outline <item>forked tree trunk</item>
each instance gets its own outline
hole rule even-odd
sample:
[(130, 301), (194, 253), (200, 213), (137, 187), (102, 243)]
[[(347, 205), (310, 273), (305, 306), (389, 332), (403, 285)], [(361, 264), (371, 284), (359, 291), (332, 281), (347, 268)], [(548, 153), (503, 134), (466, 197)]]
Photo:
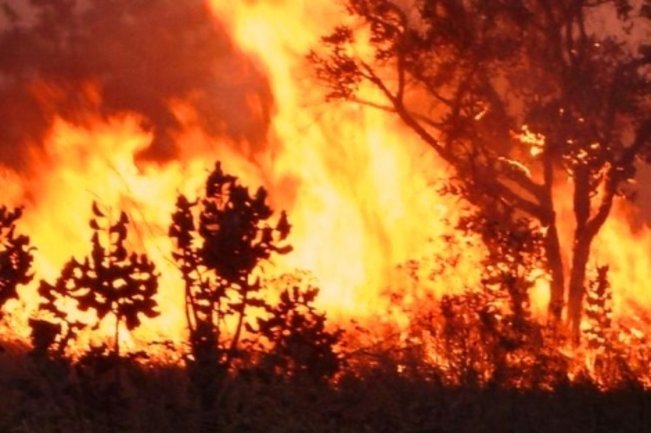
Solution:
[(586, 166), (574, 170), (573, 176), (574, 180), (574, 188), (573, 207), (576, 224), (574, 239), (570, 278), (568, 290), (568, 301), (567, 324), (571, 335), (572, 341), (575, 346), (580, 343), (581, 331), (581, 324), (587, 264), (590, 256), (590, 250), (592, 242), (605, 222), (612, 206), (617, 177), (611, 172), (606, 180), (603, 197), (596, 209), (592, 206), (591, 197), (594, 190), (590, 185), (591, 173)]
[(550, 225), (545, 241), (546, 255), (551, 276), (550, 299), (548, 306), (548, 316), (549, 324), (555, 329), (561, 324), (562, 316), (565, 305), (565, 296), (567, 292), (567, 329), (570, 333), (573, 344), (578, 345), (580, 341), (580, 329), (585, 291), (585, 281), (591, 245), (594, 236), (581, 236), (577, 234), (574, 246), (569, 277), (569, 283), (566, 290), (565, 279), (560, 244), (556, 227)]

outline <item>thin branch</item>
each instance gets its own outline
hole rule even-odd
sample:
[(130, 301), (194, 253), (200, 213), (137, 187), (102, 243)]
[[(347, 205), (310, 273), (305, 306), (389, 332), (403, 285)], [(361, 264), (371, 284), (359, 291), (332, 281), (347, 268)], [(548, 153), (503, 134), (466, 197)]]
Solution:
[(614, 197), (617, 191), (617, 187), (624, 179), (625, 167), (629, 166), (633, 163), (643, 147), (651, 142), (651, 119), (647, 119), (639, 128), (635, 140), (632, 145), (627, 148), (622, 156), (617, 163), (612, 165), (608, 171), (604, 184), (604, 193), (599, 207), (595, 215), (586, 223), (586, 230), (594, 237), (606, 220), (611, 210)]
[[(384, 111), (392, 114), (396, 114), (396, 110), (395, 106), (391, 105), (384, 105), (380, 103), (364, 99), (357, 97), (351, 97), (350, 101), (361, 105), (366, 106)], [(445, 124), (436, 122), (424, 115), (417, 113), (413, 112), (409, 112), (411, 116), (423, 123), (434, 128), (441, 128)]]
[(409, 127), (442, 157), (446, 161), (454, 165), (455, 159), (440, 143), (433, 135), (429, 133), (417, 119), (413, 117), (411, 113), (404, 106), (402, 101), (396, 98), (381, 79), (376, 74), (374, 70), (366, 63), (362, 62), (361, 65), (366, 72), (368, 79), (379, 88), (388, 100), (393, 104), (395, 111), (405, 123)]

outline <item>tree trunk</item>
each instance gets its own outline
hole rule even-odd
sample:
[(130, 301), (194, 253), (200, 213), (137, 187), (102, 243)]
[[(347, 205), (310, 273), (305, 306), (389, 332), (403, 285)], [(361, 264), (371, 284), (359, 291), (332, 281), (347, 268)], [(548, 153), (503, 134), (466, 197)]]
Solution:
[(572, 264), (569, 287), (568, 308), (567, 320), (573, 344), (577, 346), (580, 342), (580, 329), (585, 288), (585, 280), (587, 263), (589, 256), (591, 242), (592, 238), (588, 238), (577, 236), (575, 246), (573, 252)]
[(548, 227), (547, 231), (545, 235), (544, 244), (548, 268), (551, 276), (550, 297), (548, 307), (548, 323), (554, 330), (558, 329), (562, 319), (562, 315), (565, 304), (565, 274), (563, 264), (562, 253), (556, 221), (556, 214), (554, 208), (553, 194), (554, 178), (554, 161), (552, 156), (549, 152), (545, 152), (543, 156), (543, 183), (544, 193), (540, 198), (540, 202), (545, 212), (540, 219), (541, 223)]
[(120, 322), (120, 320), (119, 315), (116, 307), (115, 318), (115, 323), (114, 336), (115, 340), (114, 349), (114, 354), (117, 360), (120, 356), (119, 328)]
[(550, 298), (548, 306), (548, 322), (553, 328), (557, 328), (561, 321), (564, 306), (565, 282), (561, 250), (557, 229), (555, 222), (551, 222), (545, 237), (545, 248), (546, 256), (551, 277)]

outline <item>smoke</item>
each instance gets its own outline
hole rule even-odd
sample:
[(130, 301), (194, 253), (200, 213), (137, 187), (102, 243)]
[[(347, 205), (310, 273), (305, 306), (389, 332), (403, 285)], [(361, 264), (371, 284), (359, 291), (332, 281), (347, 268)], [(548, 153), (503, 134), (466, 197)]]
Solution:
[(254, 148), (263, 144), (273, 105), (269, 84), (252, 59), (240, 52), (225, 31), (208, 11), (203, 0), (31, 0), (22, 3), (4, 2), (0, 11), (0, 118), (0, 163), (18, 170), (28, 165), (28, 148), (41, 142), (55, 116), (80, 125), (90, 109), (103, 116), (124, 112), (137, 112), (154, 137), (152, 145), (139, 157), (163, 161), (174, 157), (178, 149), (173, 138), (180, 126), (170, 107), (170, 102), (191, 100), (204, 130), (213, 136), (226, 136), (237, 142), (246, 142)]

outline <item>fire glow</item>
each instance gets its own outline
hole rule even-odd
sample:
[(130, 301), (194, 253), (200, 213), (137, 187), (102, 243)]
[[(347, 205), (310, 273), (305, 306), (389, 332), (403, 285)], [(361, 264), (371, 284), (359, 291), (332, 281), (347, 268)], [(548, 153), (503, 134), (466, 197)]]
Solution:
[[(174, 143), (174, 158), (159, 160), (145, 157), (159, 131), (149, 126), (147, 116), (135, 110), (103, 110), (107, 91), (100, 83), (84, 82), (71, 91), (46, 81), (34, 82), (31, 91), (42, 106), (55, 110), (40, 143), (28, 152), (24, 168), (3, 167), (0, 172), (6, 205), (25, 206), (20, 228), (35, 244), (35, 279), (54, 280), (69, 256), (82, 257), (89, 251), (91, 201), (97, 201), (115, 217), (124, 209), (132, 221), (130, 242), (133, 249), (147, 253), (154, 260), (161, 275), (158, 298), (161, 316), (146, 322), (124, 341), (135, 347), (164, 337), (180, 343), (186, 336), (181, 280), (171, 257), (172, 244), (167, 233), (177, 194), (197, 196), (207, 173), (217, 159), (251, 189), (261, 185), (269, 191), (271, 205), (276, 211), (286, 210), (293, 228), (289, 240), (295, 251), (272, 262), (273, 273), (307, 270), (315, 276), (320, 287), (319, 306), (336, 318), (371, 317), (383, 314), (386, 304), (385, 289), (405, 287), (412, 283), (397, 266), (413, 260), (446, 255), (448, 248), (441, 236), (459, 236), (452, 227), (463, 210), (456, 200), (437, 191), (450, 171), (419, 138), (390, 115), (372, 107), (341, 103), (325, 104), (325, 93), (306, 60), (306, 53), (341, 20), (341, 9), (330, 2), (285, 1), (281, 2), (211, 2), (208, 9), (213, 15), (214, 25), (229, 34), (236, 49), (251, 60), (230, 70), (230, 79), (243, 89), (249, 116), (269, 120), (266, 131), (257, 131), (255, 139), (240, 136), (213, 119), (222, 134), (214, 134), (204, 126), (201, 101), (208, 97), (194, 92), (163, 101), (177, 124), (169, 134)], [(609, 265), (614, 297), (614, 315), (643, 334), (651, 301), (645, 291), (650, 267), (651, 235), (648, 228), (632, 230), (630, 220), (639, 217), (633, 207), (620, 202), (593, 246), (592, 262)], [(446, 279), (429, 281), (427, 288), (436, 300), (444, 294), (457, 293), (477, 282), (482, 251), (478, 243), (469, 242), (454, 269), (442, 274)], [(27, 319), (35, 311), (38, 301), (34, 285), (21, 288), (20, 299), (7, 307), (19, 336), (28, 337)], [(83, 103), (75, 121), (56, 113), (59, 97), (67, 92), (75, 92)], [(543, 321), (550, 292), (543, 277), (533, 291), (532, 310)], [(248, 79), (260, 75), (267, 81), (273, 103), (264, 100), (264, 92), (247, 91)], [(523, 136), (530, 131), (523, 127), (521, 140), (535, 157), (544, 143), (542, 136)], [(365, 100), (379, 99), (372, 88), (361, 89)], [(557, 193), (569, 195), (569, 189), (559, 184)], [(109, 328), (103, 336), (94, 338), (111, 338)], [(215, 82), (225, 73), (216, 72)], [(573, 227), (560, 227), (569, 233)]]

